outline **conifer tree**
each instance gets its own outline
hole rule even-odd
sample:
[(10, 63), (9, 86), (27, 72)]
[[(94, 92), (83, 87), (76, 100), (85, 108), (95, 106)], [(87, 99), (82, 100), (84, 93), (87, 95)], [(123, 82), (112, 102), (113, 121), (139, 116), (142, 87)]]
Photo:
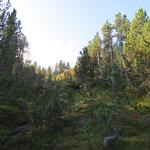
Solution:
[(14, 91), (15, 90), (19, 80), (20, 75), (19, 75), (21, 67), (22, 68), (24, 60), (24, 55), (28, 46), (26, 39), (21, 30), (21, 24), (19, 20), (17, 19), (16, 14), (17, 13), (15, 9), (11, 12), (9, 10), (9, 0), (7, 4), (5, 7), (6, 8), (1, 9), (0, 20), (0, 24), (1, 28), (0, 29), (1, 36), (0, 41), (0, 73), (1, 71), (0, 80), (0, 85), (4, 85), (2, 86), (1, 87), (1, 92), (3, 91), (7, 93), (7, 96), (11, 95)]
[(93, 75), (95, 79), (99, 79), (103, 77), (103, 73), (102, 66), (103, 68), (102, 63), (103, 63), (102, 60), (103, 62), (102, 57), (102, 42), (98, 32), (97, 32), (93, 39), (89, 42), (87, 47), (88, 51), (91, 61), (92, 65), (91, 63), (91, 67), (93, 68), (94, 75)]
[(104, 75), (106, 80), (110, 80), (110, 75), (113, 63), (114, 63), (114, 55), (113, 44), (112, 35), (113, 29), (112, 24), (107, 21), (106, 22), (102, 28), (103, 40), (103, 52), (104, 68)]

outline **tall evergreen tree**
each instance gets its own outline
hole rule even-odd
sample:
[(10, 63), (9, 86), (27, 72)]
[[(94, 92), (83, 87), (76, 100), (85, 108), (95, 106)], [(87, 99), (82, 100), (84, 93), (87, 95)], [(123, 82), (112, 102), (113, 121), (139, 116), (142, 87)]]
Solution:
[(109, 81), (110, 77), (111, 69), (114, 62), (114, 54), (113, 45), (113, 41), (112, 36), (113, 28), (112, 24), (107, 21), (106, 22), (102, 28), (103, 40), (103, 54), (102, 52), (104, 63), (104, 75), (107, 81), (108, 79)]
[(127, 37), (124, 47), (125, 54), (128, 60), (128, 61), (133, 69), (136, 69), (137, 67), (137, 63), (138, 63), (137, 61), (138, 53), (142, 51), (142, 49), (140, 47), (142, 31), (145, 23), (147, 22), (147, 17), (146, 13), (143, 9), (139, 9), (136, 14), (132, 22), (131, 23), (130, 29), (128, 33), (127, 32)]
[(129, 31), (130, 24), (129, 20), (128, 20), (126, 15), (122, 15), (121, 13), (118, 13), (115, 17), (114, 27), (116, 36), (115, 36), (117, 39), (117, 43), (116, 41), (117, 47), (118, 55), (117, 55), (119, 59), (119, 63), (118, 61), (120, 69), (121, 77), (123, 77), (123, 44), (125, 41), (127, 32)]
[(1, 87), (1, 91), (7, 92), (7, 96), (11, 95), (16, 86), (19, 76), (20, 70), (22, 67), (24, 59), (23, 58), (25, 51), (26, 53), (26, 49), (28, 46), (28, 44), (25, 37), (21, 31), (21, 26), (20, 21), (18, 21), (16, 16), (16, 12), (15, 8), (10, 14), (9, 10), (6, 14), (6, 11), (8, 6), (6, 5), (5, 9), (3, 9), (0, 22), (1, 22), (1, 30), (0, 49), (0, 73), (1, 71), (0, 80), (0, 85), (4, 85), (2, 86)]
[(102, 66), (103, 68), (102, 63), (102, 42), (100, 38), (99, 33), (97, 32), (93, 39), (89, 42), (87, 47), (88, 51), (91, 61), (92, 65), (91, 63), (91, 67), (93, 67), (94, 76), (93, 74), (93, 76), (97, 79), (99, 79), (103, 77), (103, 73)]
[(150, 78), (147, 76), (150, 76), (150, 70), (148, 69), (150, 66), (149, 57), (150, 59), (150, 54), (149, 38), (149, 20), (146, 13), (143, 9), (139, 9), (136, 14), (131, 24), (129, 32), (127, 34), (127, 38), (124, 45), (124, 52), (126, 59), (126, 67), (128, 70), (128, 77), (130, 80), (132, 84), (138, 91), (137, 93), (139, 93), (145, 92), (145, 86), (147, 86), (147, 84), (144, 84), (147, 79)]
[(75, 69), (77, 77), (80, 83), (83, 85), (84, 89), (85, 89), (90, 86), (91, 83), (93, 78), (93, 69), (92, 69), (90, 61), (91, 61), (88, 51), (87, 47), (85, 47), (82, 52), (80, 52), (81, 55), (78, 59)]

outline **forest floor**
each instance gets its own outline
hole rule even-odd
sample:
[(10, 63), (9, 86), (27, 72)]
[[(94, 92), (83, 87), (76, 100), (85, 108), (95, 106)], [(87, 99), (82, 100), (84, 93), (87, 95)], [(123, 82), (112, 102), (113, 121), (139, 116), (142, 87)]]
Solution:
[[(115, 141), (112, 145), (112, 149), (115, 150), (150, 150), (150, 97), (141, 97), (139, 98), (133, 98), (131, 101), (130, 105), (126, 105), (126, 111), (124, 115), (122, 125), (123, 123), (121, 134), (118, 140)], [(69, 126), (64, 130), (64, 134), (57, 139), (56, 142), (56, 150), (102, 150), (104, 149), (102, 143), (102, 138), (99, 133), (90, 136), (89, 140), (89, 136), (85, 133), (83, 128), (84, 124), (84, 118), (86, 111), (87, 107), (89, 106), (90, 100), (86, 99), (84, 99), (81, 95), (77, 94), (76, 98), (77, 98), (81, 99), (76, 101), (74, 112), (73, 111), (72, 118), (74, 115), (74, 124)], [(96, 101), (102, 98), (107, 99), (111, 95), (110, 91), (104, 90), (106, 91), (100, 92), (99, 93), (99, 89), (95, 89), (91, 90), (92, 100)]]
[[(67, 118), (70, 117), (70, 122), (66, 125), (61, 134), (59, 133), (55, 135), (55, 140), (53, 140), (54, 150), (103, 150), (102, 142), (102, 138), (99, 133), (89, 136), (85, 133), (84, 127), (86, 112), (87, 109), (90, 105), (91, 101), (97, 101), (102, 98), (106, 99), (110, 98), (111, 92), (107, 90), (100, 91), (99, 89), (92, 89), (90, 94), (92, 99), (84, 97), (82, 91), (76, 91), (74, 95), (75, 101), (74, 109), (70, 114), (66, 114)], [(134, 98), (129, 105), (126, 106), (126, 111), (122, 123), (123, 125), (120, 138), (113, 143), (112, 148), (114, 150), (150, 150), (150, 97), (141, 97), (139, 98)], [(19, 115), (20, 110), (13, 107), (9, 108), (8, 106), (0, 105), (0, 141), (2, 145), (3, 140), (9, 138), (6, 136), (11, 134), (13, 130), (15, 125), (18, 124), (18, 119), (21, 125), (25, 121), (21, 121), (24, 116)], [(29, 149), (28, 142), (22, 142), (22, 146), (20, 140), (23, 140), (22, 133), (24, 130), (20, 133), (19, 133), (9, 140), (5, 147), (7, 147), (6, 150), (38, 150), (35, 148)], [(4, 114), (9, 116), (8, 112), (10, 108), (16, 115), (16, 119), (12, 124), (9, 117), (4, 116)], [(1, 125), (4, 120), (5, 122), (5, 126)], [(14, 147), (12, 146), (16, 143)]]

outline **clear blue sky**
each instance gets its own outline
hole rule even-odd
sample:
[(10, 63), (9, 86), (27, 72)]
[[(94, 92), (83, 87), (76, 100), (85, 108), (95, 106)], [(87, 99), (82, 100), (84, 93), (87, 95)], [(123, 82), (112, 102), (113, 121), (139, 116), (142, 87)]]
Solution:
[(11, 0), (12, 4), (17, 10), (18, 14), (18, 18), (21, 20), (24, 34), (27, 36), (28, 41), (30, 45), (30, 57), (33, 61), (37, 61), (39, 65), (47, 67), (48, 65), (52, 66), (61, 59), (69, 62), (73, 67), (76, 61), (76, 60), (79, 55), (79, 51), (85, 46), (86, 46), (89, 40), (91, 40), (98, 30), (100, 33), (100, 29), (107, 19), (112, 22), (116, 13), (120, 12), (127, 15), (130, 20), (132, 19), (137, 9), (142, 8), (146, 10), (148, 15), (150, 15), (150, 0)]

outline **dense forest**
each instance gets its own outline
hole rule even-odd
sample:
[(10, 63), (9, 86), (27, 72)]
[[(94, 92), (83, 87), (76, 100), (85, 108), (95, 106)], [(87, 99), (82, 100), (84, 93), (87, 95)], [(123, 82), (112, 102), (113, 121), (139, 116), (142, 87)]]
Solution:
[(75, 67), (71, 68), (69, 63), (62, 60), (56, 64), (54, 71), (51, 67), (46, 68), (40, 67), (37, 63), (33, 63), (26, 57), (29, 52), (29, 45), (27, 41), (26, 36), (22, 33), (21, 22), (17, 17), (17, 11), (11, 8), (10, 2), (6, 3), (0, 0), (0, 149), (3, 150), (99, 150), (109, 149), (118, 150), (150, 150), (150, 18), (145, 11), (141, 8), (136, 12), (134, 18), (130, 21), (126, 15), (120, 13), (116, 14), (113, 22), (106, 21), (101, 29), (101, 32), (96, 34), (80, 52), (80, 56), (77, 59)]

